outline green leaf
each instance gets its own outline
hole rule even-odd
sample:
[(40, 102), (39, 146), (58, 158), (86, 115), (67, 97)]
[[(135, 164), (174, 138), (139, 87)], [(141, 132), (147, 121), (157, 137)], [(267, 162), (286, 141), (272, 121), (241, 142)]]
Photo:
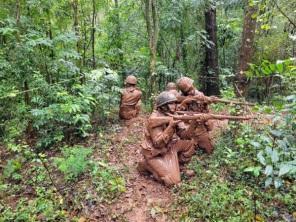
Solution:
[(284, 64), (282, 63), (278, 63), (277, 65), (276, 63), (276, 68), (279, 73), (283, 73), (284, 69)]
[(269, 187), (270, 186), (272, 182), (272, 178), (270, 177), (268, 177), (265, 181), (265, 188)]
[(271, 130), (270, 132), (273, 137), (278, 137), (282, 136), (282, 132), (278, 130)]
[(261, 144), (255, 141), (251, 141), (250, 144), (254, 146), (256, 148), (260, 148)]
[(272, 175), (273, 171), (273, 166), (271, 165), (267, 165), (265, 169), (264, 174), (268, 176)]
[(288, 149), (287, 148), (287, 144), (286, 141), (282, 140), (277, 140), (277, 142), (278, 146), (284, 150)]
[(271, 157), (271, 159), (273, 163), (277, 163), (279, 160), (279, 155), (277, 150), (273, 150)]
[(257, 155), (257, 157), (259, 161), (262, 165), (266, 165), (266, 162), (264, 156), (263, 158), (263, 153), (261, 150)]
[(255, 177), (258, 177), (260, 174), (260, 172), (262, 168), (259, 166), (257, 167), (249, 167), (244, 170), (244, 172), (248, 172), (252, 173)]
[(283, 182), (281, 178), (277, 177), (274, 179), (274, 185), (276, 189), (282, 186), (282, 182)]
[(281, 164), (280, 167), (278, 176), (282, 176), (290, 172), (291, 170), (296, 169), (296, 166), (289, 164)]

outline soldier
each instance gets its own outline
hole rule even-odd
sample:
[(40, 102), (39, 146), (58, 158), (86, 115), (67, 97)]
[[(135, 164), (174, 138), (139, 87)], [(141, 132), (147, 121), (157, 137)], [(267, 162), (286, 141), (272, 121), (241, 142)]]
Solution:
[[(187, 129), (183, 127), (182, 122), (173, 120), (168, 114), (173, 114), (176, 110), (176, 105), (177, 99), (173, 93), (165, 91), (158, 96), (156, 100), (156, 108), (148, 119), (145, 134), (145, 140), (142, 144), (142, 153), (144, 157), (144, 161), (140, 162), (138, 166), (139, 171), (150, 171), (156, 179), (163, 182), (167, 185), (172, 185), (177, 184), (181, 181), (180, 174), (179, 162), (184, 163), (189, 161), (194, 153), (194, 140), (181, 140), (177, 134), (182, 132), (186, 133)], [(163, 118), (170, 120), (164, 123), (159, 120)]]
[(180, 96), (179, 92), (177, 91), (177, 87), (175, 83), (173, 82), (169, 82), (166, 87), (166, 91), (173, 93), (176, 97)]
[[(182, 94), (179, 98), (179, 102), (182, 104), (178, 107), (183, 110), (190, 111), (198, 113), (208, 113), (209, 111), (208, 107), (207, 102), (211, 97), (209, 97), (205, 96), (202, 92), (198, 91), (193, 85), (193, 80), (187, 77), (182, 77), (177, 81), (177, 85), (180, 90), (181, 90)], [(213, 124), (209, 121), (204, 121), (206, 122), (201, 122), (197, 123), (196, 128), (194, 131), (193, 136), (199, 148), (204, 149), (208, 154), (212, 153), (213, 149), (213, 145), (209, 136), (209, 131), (211, 131), (213, 127)], [(189, 103), (181, 103), (185, 100), (189, 100)]]
[(121, 96), (120, 106), (119, 115), (121, 119), (128, 120), (137, 117), (140, 111), (141, 101), (142, 92), (137, 88), (136, 89), (137, 79), (134, 75), (128, 75), (125, 81), (125, 89), (122, 91)]

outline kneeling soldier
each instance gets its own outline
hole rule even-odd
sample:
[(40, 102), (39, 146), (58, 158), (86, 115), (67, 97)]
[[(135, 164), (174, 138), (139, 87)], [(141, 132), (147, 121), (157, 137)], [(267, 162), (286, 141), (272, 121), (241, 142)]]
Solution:
[[(179, 89), (182, 93), (181, 97), (180, 95), (181, 100), (179, 100), (181, 103), (179, 108), (183, 110), (199, 113), (209, 113), (209, 110), (207, 102), (211, 97), (207, 97), (201, 92), (196, 89), (193, 84), (193, 80), (187, 77), (182, 77), (178, 80), (177, 81), (177, 85)], [(213, 128), (213, 124), (209, 121), (204, 121), (206, 122), (201, 122), (197, 123), (196, 128), (194, 131), (193, 137), (198, 145), (198, 147), (204, 150), (209, 154), (213, 152), (213, 145), (209, 135), (209, 130), (210, 132)], [(184, 104), (183, 100), (189, 100), (189, 102)], [(193, 96), (195, 99), (190, 100)]]
[(142, 144), (142, 153), (144, 157), (144, 161), (139, 163), (138, 169), (141, 171), (145, 170), (151, 172), (156, 179), (163, 182), (167, 185), (172, 185), (177, 184), (181, 181), (180, 174), (179, 162), (183, 163), (189, 161), (194, 153), (194, 144), (193, 140), (181, 140), (178, 135), (180, 133), (186, 133), (187, 130), (183, 122), (173, 120), (173, 118), (169, 117), (169, 114), (174, 114), (176, 110), (176, 105), (177, 99), (175, 95), (169, 92), (165, 91), (158, 96), (156, 100), (156, 108), (151, 115), (148, 120), (145, 133), (145, 140)]

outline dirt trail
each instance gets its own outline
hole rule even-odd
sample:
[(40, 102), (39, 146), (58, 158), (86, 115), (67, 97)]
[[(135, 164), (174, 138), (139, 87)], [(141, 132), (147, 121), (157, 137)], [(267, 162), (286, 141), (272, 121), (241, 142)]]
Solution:
[(103, 221), (117, 221), (140, 222), (153, 222), (155, 221), (160, 222), (171, 221), (168, 217), (167, 209), (173, 200), (170, 189), (159, 183), (149, 176), (140, 175), (136, 169), (138, 161), (142, 159), (140, 152), (140, 145), (144, 136), (144, 127), (145, 117), (141, 116), (134, 120), (126, 126), (123, 123), (120, 132), (113, 136), (112, 141), (114, 145), (113, 155), (110, 155), (110, 162), (111, 164), (123, 169), (127, 169), (127, 173), (125, 173), (126, 181), (126, 192), (121, 195), (118, 201), (109, 206), (108, 211), (112, 216)]

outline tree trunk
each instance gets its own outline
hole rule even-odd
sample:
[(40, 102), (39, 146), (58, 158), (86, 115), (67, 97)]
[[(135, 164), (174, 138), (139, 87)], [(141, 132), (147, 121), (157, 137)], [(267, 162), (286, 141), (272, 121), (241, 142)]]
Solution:
[(253, 49), (254, 41), (256, 26), (256, 18), (254, 18), (254, 16), (257, 11), (257, 6), (251, 6), (247, 5), (245, 9), (244, 25), (243, 26), (242, 40), (240, 50), (239, 57), (239, 61), (236, 74), (235, 76), (234, 87), (236, 96), (241, 97), (246, 95), (246, 93), (248, 86), (249, 82), (245, 74), (249, 66), (248, 64), (250, 63), (253, 55)]
[[(51, 18), (49, 8), (47, 11), (48, 20), (48, 24), (47, 35), (50, 40), (53, 40), (53, 34), (52, 29)], [(45, 61), (46, 71), (47, 74), (46, 79), (47, 83), (52, 84), (52, 78), (53, 80), (51, 72), (49, 72), (47, 67), (47, 63)], [(50, 55), (49, 55), (53, 63), (55, 55), (54, 53), (54, 49), (53, 46), (50, 50)]]
[(187, 55), (187, 51), (185, 43), (184, 26), (184, 21), (182, 21), (180, 27), (180, 40), (181, 48), (182, 56), (183, 66), (186, 73), (188, 72)]
[(117, 69), (120, 69), (121, 71), (123, 64), (123, 58), (122, 45), (121, 28), (120, 20), (119, 7), (119, 0), (114, 0), (115, 7), (116, 13), (115, 13), (116, 31), (116, 45), (118, 52), (119, 60), (119, 64), (117, 64)]
[(155, 90), (156, 73), (156, 69), (157, 49), (158, 36), (159, 32), (158, 17), (157, 0), (144, 0), (145, 2), (145, 11), (144, 11), (147, 28), (149, 43), (150, 55), (149, 76), (150, 88), (149, 92), (149, 96), (151, 96)]
[(78, 0), (74, 0), (72, 4), (73, 10), (73, 17), (74, 23), (73, 21), (74, 30), (75, 34), (78, 39), (76, 45), (78, 54), (79, 52), (80, 54), (79, 38), (80, 34), (79, 33), (79, 27), (78, 12)]
[(205, 29), (207, 33), (208, 37), (208, 40), (212, 42), (212, 45), (209, 47), (205, 46), (205, 52), (204, 69), (203, 67), (204, 72), (202, 76), (201, 75), (202, 91), (207, 95), (218, 95), (220, 94), (219, 83), (219, 71), (218, 58), (217, 35), (216, 13), (216, 9), (214, 6), (210, 6), (205, 12)]
[(96, 17), (96, 9), (95, 0), (92, 0), (92, 29), (91, 36), (92, 52), (92, 67), (94, 70), (96, 66), (95, 51), (95, 33), (96, 29), (95, 25)]

